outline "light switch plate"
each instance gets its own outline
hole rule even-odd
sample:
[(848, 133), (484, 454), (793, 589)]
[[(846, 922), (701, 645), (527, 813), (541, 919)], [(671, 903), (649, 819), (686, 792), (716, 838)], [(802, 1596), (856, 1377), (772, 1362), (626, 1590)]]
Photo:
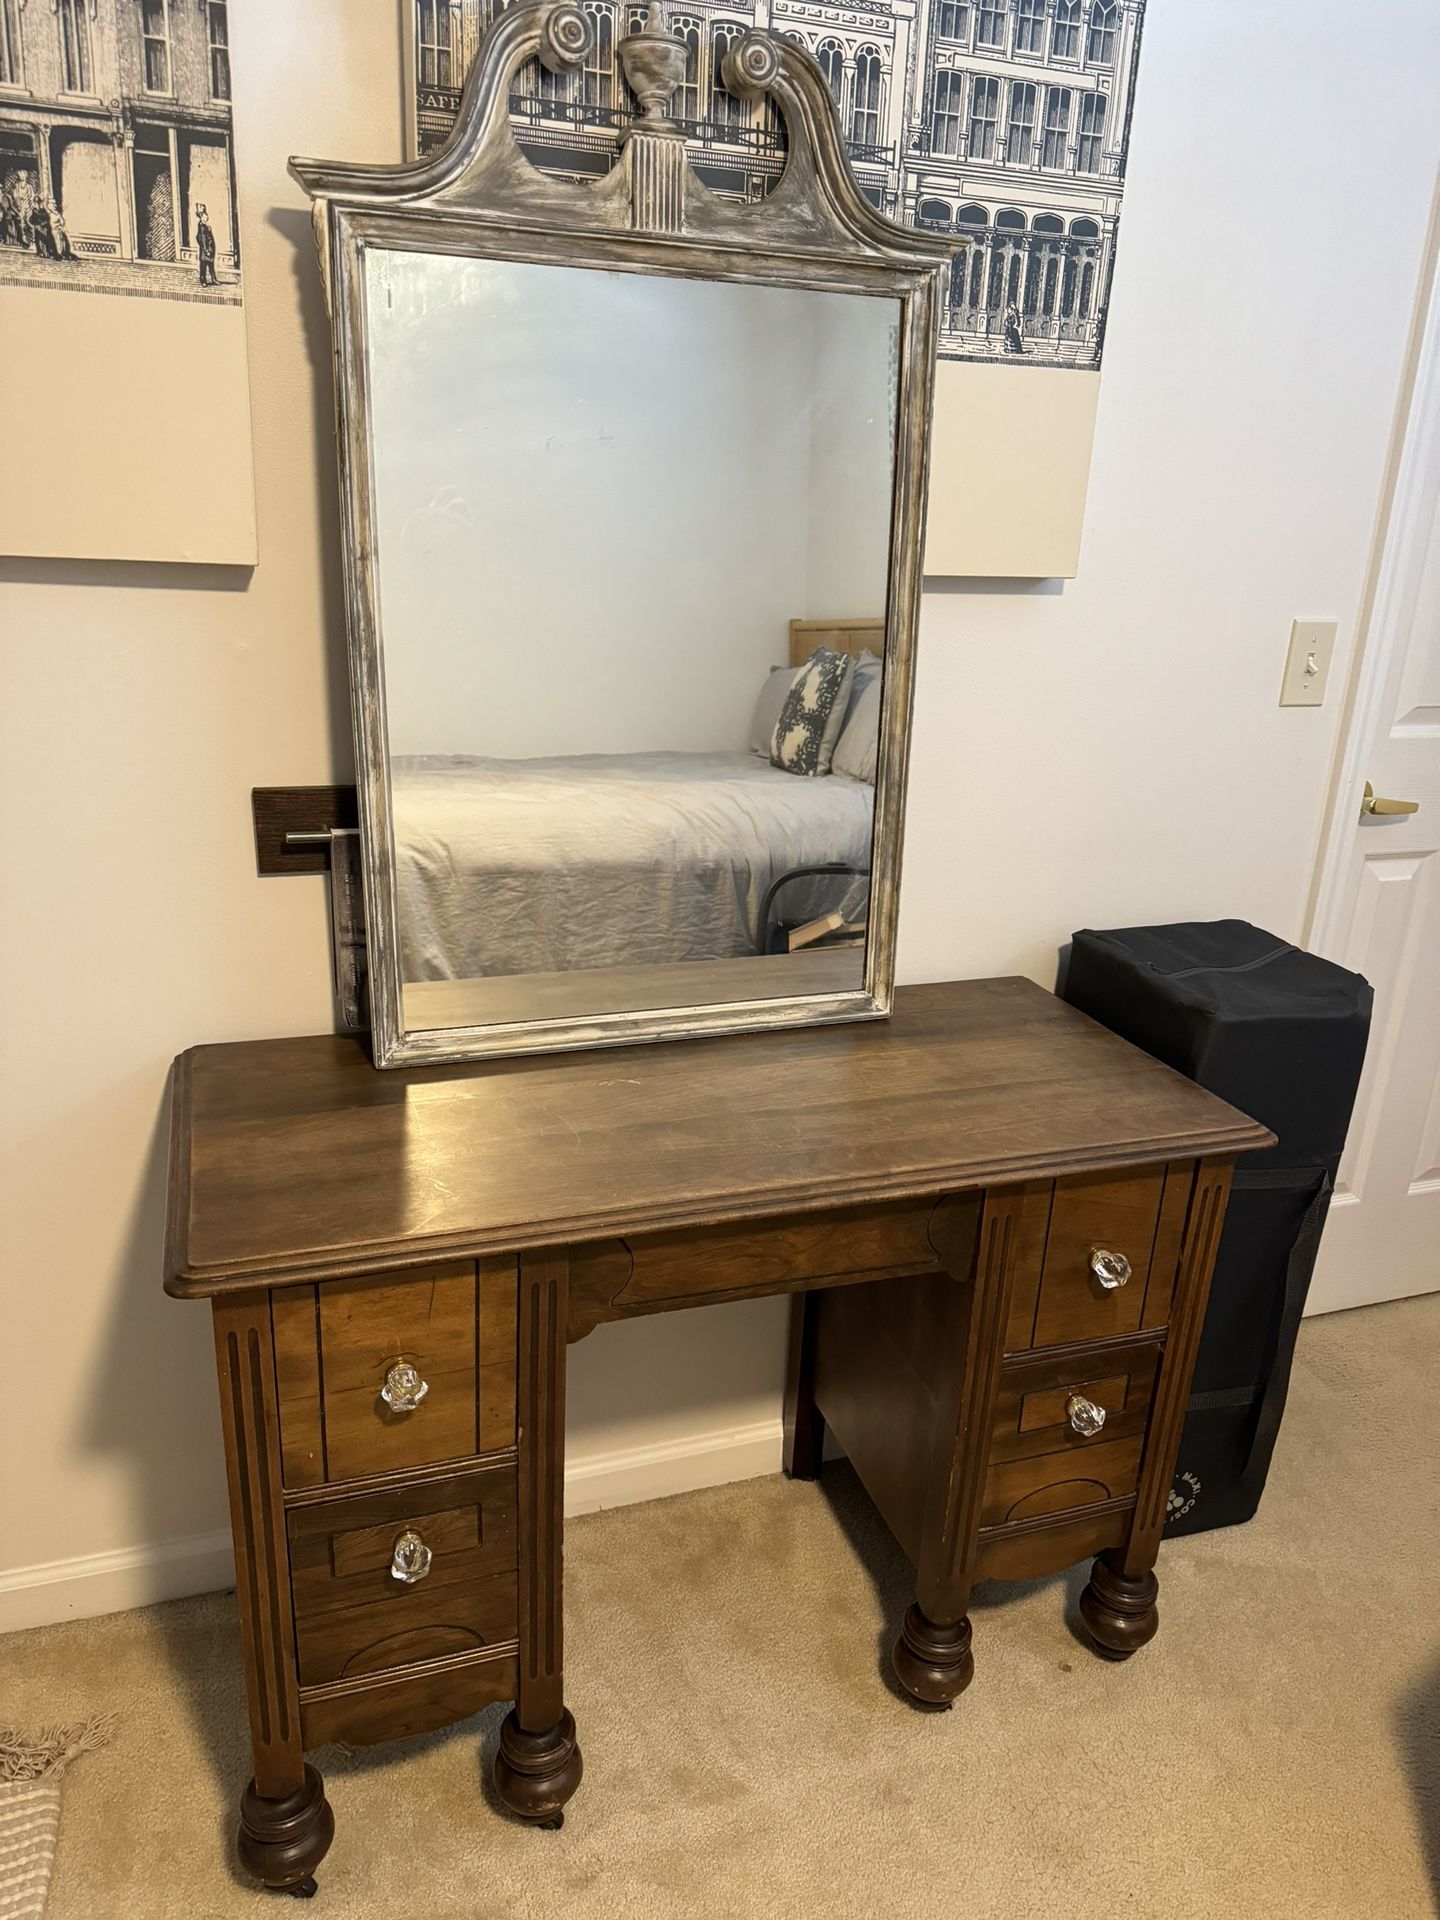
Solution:
[(1334, 620), (1296, 619), (1292, 626), (1280, 698), (1280, 706), (1321, 706), (1324, 700), (1337, 631), (1337, 624)]

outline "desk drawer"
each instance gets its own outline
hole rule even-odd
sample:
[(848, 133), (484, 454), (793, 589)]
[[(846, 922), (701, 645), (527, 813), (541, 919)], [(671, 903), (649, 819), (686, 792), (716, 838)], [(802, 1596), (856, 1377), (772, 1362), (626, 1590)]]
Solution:
[(1160, 1351), (1157, 1345), (1137, 1343), (1006, 1368), (997, 1396), (981, 1523), (986, 1528), (1082, 1509), (1131, 1495), (1136, 1489)]
[(1066, 1178), (1053, 1184), (1046, 1218), (1042, 1202), (1029, 1223), (1029, 1259), (1017, 1276), (1007, 1340), (1008, 1351), (1040, 1349), (1113, 1337), (1165, 1325), (1193, 1174), (1192, 1163), (1178, 1163), (1173, 1167)]
[(577, 1245), (570, 1250), (570, 1305), (572, 1337), (600, 1321), (658, 1305), (679, 1305), (794, 1290), (816, 1281), (835, 1282), (872, 1275), (935, 1270), (950, 1261), (962, 1279), (972, 1271), (982, 1203), (978, 1192), (918, 1200), (890, 1201), (759, 1220), (747, 1220)]
[(516, 1475), (513, 1465), (438, 1477), (378, 1493), (351, 1496), (292, 1508), (287, 1517), (299, 1678), (303, 1687), (504, 1645), (516, 1641)]
[(516, 1272), (513, 1260), (458, 1263), (373, 1278), (278, 1289), (271, 1295), (285, 1484), (294, 1490), (508, 1449), (515, 1444)]

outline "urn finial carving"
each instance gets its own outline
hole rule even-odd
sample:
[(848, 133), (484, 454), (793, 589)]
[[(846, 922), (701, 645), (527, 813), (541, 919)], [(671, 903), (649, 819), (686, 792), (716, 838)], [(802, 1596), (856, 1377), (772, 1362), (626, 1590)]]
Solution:
[(617, 46), (626, 82), (643, 107), (645, 122), (668, 126), (670, 100), (685, 78), (689, 56), (688, 47), (672, 33), (661, 0), (650, 0), (644, 28), (626, 35)]

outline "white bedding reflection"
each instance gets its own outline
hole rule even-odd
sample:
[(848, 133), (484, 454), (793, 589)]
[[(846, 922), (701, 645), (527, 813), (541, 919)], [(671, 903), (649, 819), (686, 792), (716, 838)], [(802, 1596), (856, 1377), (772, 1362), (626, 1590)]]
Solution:
[[(397, 757), (391, 764), (403, 978), (416, 982), (739, 957), (762, 950), (761, 912), (771, 883), (793, 868), (833, 862), (869, 868), (874, 793), (866, 782), (839, 777), (797, 779), (748, 752), (654, 752), (513, 760), (447, 755)], [(781, 911), (790, 922), (833, 909), (850, 918), (864, 910), (867, 881), (827, 875), (787, 886)]]

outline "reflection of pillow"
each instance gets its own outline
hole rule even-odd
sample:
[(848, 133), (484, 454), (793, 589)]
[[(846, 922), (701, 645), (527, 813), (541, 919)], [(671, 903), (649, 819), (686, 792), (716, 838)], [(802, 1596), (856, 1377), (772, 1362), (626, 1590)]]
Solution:
[(770, 753), (771, 763), (789, 773), (812, 777), (828, 774), (835, 745), (843, 726), (848, 694), (855, 663), (850, 656), (837, 650), (817, 649), (794, 677), (775, 724)]
[(882, 674), (883, 662), (877, 655), (866, 649), (857, 657), (845, 714), (845, 725), (853, 717), (860, 697), (868, 684)]
[(774, 729), (782, 707), (798, 670), (792, 667), (776, 667), (771, 669), (758, 698), (751, 725), (750, 745), (751, 751), (763, 757), (769, 758)]
[(881, 678), (876, 674), (871, 676), (852, 705), (849, 718), (833, 751), (832, 772), (873, 784), (875, 780), (878, 752), (878, 730), (881, 696)]

